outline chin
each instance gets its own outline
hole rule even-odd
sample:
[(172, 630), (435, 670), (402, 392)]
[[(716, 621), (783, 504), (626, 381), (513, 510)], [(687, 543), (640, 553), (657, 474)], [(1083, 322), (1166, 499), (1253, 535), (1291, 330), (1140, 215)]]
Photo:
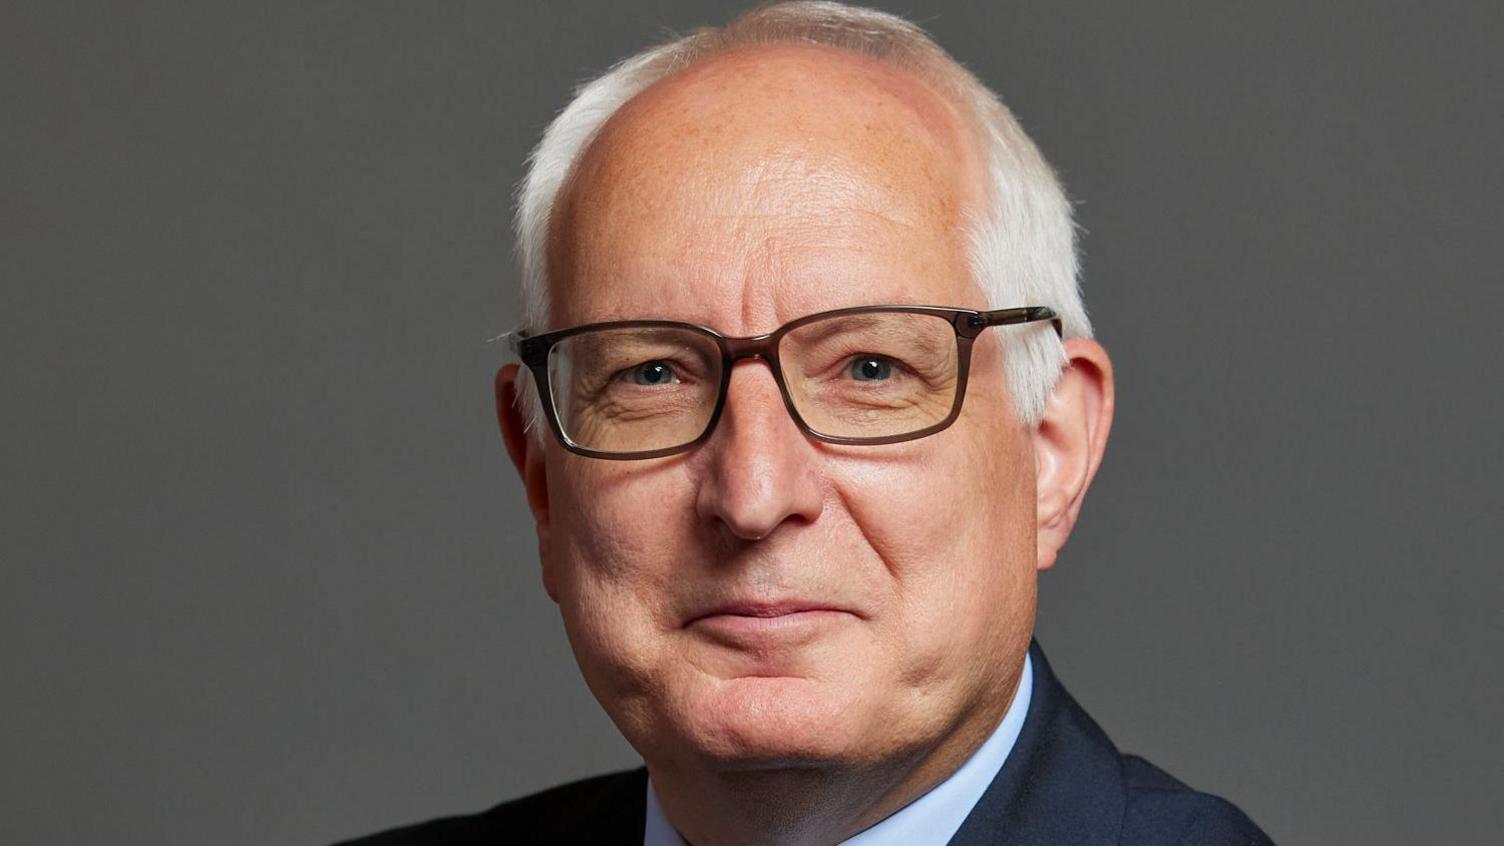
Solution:
[(860, 745), (870, 745), (872, 730), (860, 716), (857, 698), (851, 691), (799, 677), (746, 676), (727, 680), (719, 680), (683, 700), (692, 706), (675, 720), (681, 743), (686, 743), (714, 766), (751, 769), (849, 761), (860, 755)]

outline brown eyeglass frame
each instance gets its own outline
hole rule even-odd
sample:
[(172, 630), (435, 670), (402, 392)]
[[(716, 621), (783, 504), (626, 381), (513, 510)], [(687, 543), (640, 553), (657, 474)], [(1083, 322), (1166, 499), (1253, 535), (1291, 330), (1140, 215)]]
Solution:
[[(505, 334), (512, 351), (532, 373), (549, 426), (561, 444), (571, 452), (588, 457), (615, 460), (658, 458), (685, 452), (705, 442), (713, 434), (726, 403), (733, 366), (739, 360), (758, 357), (768, 364), (790, 416), (803, 433), (820, 441), (848, 445), (876, 445), (896, 443), (928, 436), (949, 427), (958, 417), (966, 391), (972, 344), (984, 329), (994, 326), (1011, 325), (1050, 320), (1058, 336), (1063, 337), (1062, 321), (1050, 307), (1034, 306), (984, 311), (947, 307), (896, 304), (857, 306), (816, 313), (790, 321), (771, 333), (748, 337), (728, 337), (700, 324), (665, 320), (637, 320), (594, 323), (531, 336), (522, 331)], [(924, 429), (893, 436), (875, 437), (832, 436), (813, 429), (798, 413), (785, 381), (777, 350), (783, 335), (810, 322), (862, 313), (905, 313), (930, 315), (947, 319), (956, 333), (958, 357), (957, 389), (952, 408), (944, 419)], [(548, 354), (559, 341), (575, 335), (598, 330), (631, 328), (674, 328), (692, 331), (710, 338), (721, 349), (722, 369), (716, 404), (701, 435), (677, 446), (638, 452), (597, 451), (574, 443), (562, 429), (554, 404), (547, 371)]]

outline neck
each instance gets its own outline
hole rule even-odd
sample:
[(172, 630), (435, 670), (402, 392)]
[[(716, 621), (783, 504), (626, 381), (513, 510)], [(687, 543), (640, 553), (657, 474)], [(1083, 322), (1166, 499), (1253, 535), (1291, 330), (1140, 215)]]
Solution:
[(692, 846), (759, 846), (766, 844), (821, 846), (838, 843), (877, 823), (918, 798), (955, 773), (997, 727), (1017, 690), (1020, 675), (1014, 674), (1008, 695), (966, 714), (938, 742), (870, 766), (856, 767), (814, 764), (760, 769), (730, 769), (714, 765), (647, 762), (654, 789), (665, 816)]

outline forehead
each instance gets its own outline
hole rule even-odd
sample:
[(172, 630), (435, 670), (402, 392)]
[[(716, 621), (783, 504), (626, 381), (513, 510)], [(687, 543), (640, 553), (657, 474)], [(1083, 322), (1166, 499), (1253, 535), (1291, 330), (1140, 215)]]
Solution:
[(980, 305), (967, 265), (963, 222), (982, 185), (969, 123), (919, 78), (862, 56), (828, 47), (786, 45), (743, 48), (718, 55), (651, 86), (616, 112), (584, 154), (556, 206), (550, 239), (551, 322), (555, 327), (599, 320), (662, 317), (696, 320), (733, 332), (766, 331), (778, 322), (823, 308), (888, 301)]

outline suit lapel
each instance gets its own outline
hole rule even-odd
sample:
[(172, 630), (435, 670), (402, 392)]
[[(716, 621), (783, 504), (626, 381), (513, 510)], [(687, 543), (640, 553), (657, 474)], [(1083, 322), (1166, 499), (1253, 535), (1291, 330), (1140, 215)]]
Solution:
[(1029, 709), (1019, 736), (1001, 770), (950, 842), (951, 846), (1042, 846), (1046, 844), (1117, 844), (1126, 803), (1118, 751), (1102, 731), (1063, 688), (1051, 670), (1037, 641), (1030, 646), (1034, 685)]
[(581, 832), (579, 842), (619, 846), (642, 846), (644, 837), (648, 772), (644, 766), (622, 774), (609, 791), (576, 809), (576, 819), (588, 830)]

